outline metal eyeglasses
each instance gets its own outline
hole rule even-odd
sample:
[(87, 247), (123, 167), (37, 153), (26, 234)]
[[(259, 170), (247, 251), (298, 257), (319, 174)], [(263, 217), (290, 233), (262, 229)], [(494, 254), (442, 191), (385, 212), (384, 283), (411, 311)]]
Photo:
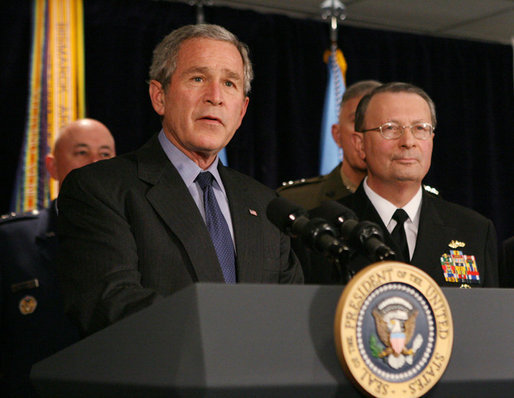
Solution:
[(360, 131), (363, 133), (371, 131), (377, 131), (381, 134), (384, 139), (390, 140), (397, 139), (403, 135), (404, 129), (409, 128), (412, 134), (416, 139), (421, 140), (426, 140), (430, 138), (434, 132), (434, 129), (432, 125), (428, 123), (418, 123), (413, 125), (407, 126), (402, 126), (396, 123), (390, 122), (385, 123), (378, 127), (364, 130)]

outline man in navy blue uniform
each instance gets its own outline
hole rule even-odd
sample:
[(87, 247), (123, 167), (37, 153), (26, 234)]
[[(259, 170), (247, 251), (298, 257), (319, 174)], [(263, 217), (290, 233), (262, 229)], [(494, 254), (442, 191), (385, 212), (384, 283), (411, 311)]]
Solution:
[[(29, 374), (32, 365), (50, 355), (78, 340), (78, 330), (64, 315), (56, 279), (54, 261), (57, 249), (56, 225), (57, 217), (57, 202), (53, 201), (49, 208), (18, 215), (13, 213), (0, 218), (0, 245), (1, 371), (0, 379), (4, 379), (0, 391), (1, 396), (25, 397), (36, 395), (29, 382)], [(115, 156), (114, 140), (107, 127), (98, 121), (91, 119), (79, 119), (65, 126), (59, 133), (52, 151), (46, 158), (46, 167), (51, 177), (59, 182), (59, 186), (70, 171), (90, 163)]]
[[(342, 204), (351, 208), (360, 220), (367, 220), (378, 224), (384, 232), (385, 243), (395, 251), (397, 260), (414, 265), (427, 272), (440, 286), (484, 287), (498, 287), (498, 270), (496, 232), (492, 221), (472, 210), (445, 200), (424, 190), (422, 182), (430, 168), (436, 122), (435, 105), (426, 92), (410, 83), (392, 82), (379, 86), (360, 100), (355, 117), (355, 131), (360, 132), (353, 137), (357, 151), (367, 165), (367, 175), (355, 193), (340, 200)], [(371, 262), (362, 255), (352, 259), (349, 265), (355, 272)]]

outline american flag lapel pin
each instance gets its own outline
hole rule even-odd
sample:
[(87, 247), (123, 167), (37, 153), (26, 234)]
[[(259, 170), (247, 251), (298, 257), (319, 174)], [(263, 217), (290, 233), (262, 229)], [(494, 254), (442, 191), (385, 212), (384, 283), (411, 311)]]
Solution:
[(249, 209), (249, 213), (253, 216), (258, 216), (258, 215), (257, 211), (253, 209)]

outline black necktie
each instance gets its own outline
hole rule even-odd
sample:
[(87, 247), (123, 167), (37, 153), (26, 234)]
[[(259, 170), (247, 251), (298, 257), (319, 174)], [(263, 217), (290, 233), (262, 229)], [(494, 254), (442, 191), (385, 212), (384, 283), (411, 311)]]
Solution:
[(398, 246), (405, 262), (409, 262), (410, 259), (408, 246), (405, 232), (404, 223), (408, 218), (408, 214), (401, 208), (396, 210), (392, 217), (397, 223), (391, 234), (393, 240)]
[(205, 219), (207, 227), (211, 236), (224, 277), (226, 283), (236, 283), (235, 260), (234, 248), (229, 228), (227, 223), (221, 211), (212, 188), (213, 175), (209, 172), (200, 172), (196, 179), (203, 191), (204, 206), (205, 212)]

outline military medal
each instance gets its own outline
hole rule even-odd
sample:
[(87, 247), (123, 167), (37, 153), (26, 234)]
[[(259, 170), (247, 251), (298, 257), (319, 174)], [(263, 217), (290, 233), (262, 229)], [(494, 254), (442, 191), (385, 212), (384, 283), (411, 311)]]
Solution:
[(463, 242), (452, 240), (448, 245), (452, 250), (447, 253), (443, 253), (440, 258), (443, 274), (446, 282), (465, 284), (480, 284), (480, 277), (475, 257), (474, 255), (469, 255), (465, 254), (460, 250), (455, 250), (458, 248), (462, 248), (467, 245)]

